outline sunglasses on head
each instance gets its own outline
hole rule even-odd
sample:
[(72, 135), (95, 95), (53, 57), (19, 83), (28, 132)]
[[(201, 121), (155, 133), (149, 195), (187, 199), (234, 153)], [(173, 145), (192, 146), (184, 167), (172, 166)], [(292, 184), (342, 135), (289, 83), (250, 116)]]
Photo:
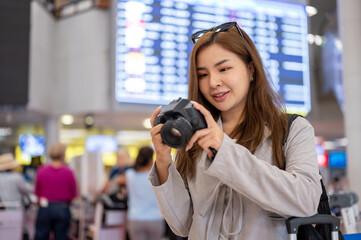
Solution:
[(228, 30), (233, 27), (236, 27), (241, 37), (245, 39), (245, 38), (240, 28), (237, 23), (238, 22), (227, 22), (215, 27), (208, 29), (201, 30), (196, 32), (191, 35), (191, 38), (194, 44), (200, 37), (201, 37), (206, 33), (212, 31), (216, 33), (220, 32), (224, 32)]

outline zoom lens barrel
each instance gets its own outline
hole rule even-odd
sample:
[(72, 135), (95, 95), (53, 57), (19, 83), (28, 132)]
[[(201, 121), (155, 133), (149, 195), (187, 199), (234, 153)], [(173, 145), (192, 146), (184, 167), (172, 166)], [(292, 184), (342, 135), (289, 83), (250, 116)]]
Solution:
[(171, 119), (166, 122), (161, 130), (161, 136), (164, 143), (171, 147), (176, 148), (181, 148), (185, 146), (193, 134), (192, 129), (192, 127), (188, 121), (181, 117), (175, 119)]

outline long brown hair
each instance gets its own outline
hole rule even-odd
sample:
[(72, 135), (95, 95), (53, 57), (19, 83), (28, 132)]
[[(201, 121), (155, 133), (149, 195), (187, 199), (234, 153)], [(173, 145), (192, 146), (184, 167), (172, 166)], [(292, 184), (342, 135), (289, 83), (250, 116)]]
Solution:
[(154, 151), (151, 147), (147, 146), (145, 146), (140, 148), (139, 152), (135, 161), (134, 168), (137, 172), (138, 171), (143, 167), (148, 166), (153, 160), (153, 155)]
[[(253, 81), (251, 82), (247, 96), (245, 108), (240, 121), (229, 136), (232, 138), (237, 138), (237, 143), (245, 147), (253, 154), (262, 141), (264, 136), (265, 125), (267, 126), (271, 133), (273, 156), (273, 164), (283, 169), (285, 165), (282, 149), (283, 138), (286, 134), (287, 128), (287, 117), (284, 111), (284, 107), (279, 97), (273, 90), (268, 80), (259, 54), (253, 42), (246, 33), (242, 30), (244, 37), (243, 39), (234, 26), (227, 31), (215, 33), (211, 31), (203, 35), (194, 45), (191, 55), (190, 62), (188, 98), (201, 104), (210, 111), (215, 120), (219, 119), (220, 111), (209, 103), (199, 90), (196, 61), (198, 52), (204, 48), (213, 44), (217, 44), (239, 56), (247, 65), (252, 63), (254, 68)], [(194, 145), (194, 147), (186, 152), (184, 148), (177, 151), (176, 158), (176, 165), (177, 169), (184, 178), (194, 176), (196, 163), (195, 159), (203, 151), (198, 145)]]

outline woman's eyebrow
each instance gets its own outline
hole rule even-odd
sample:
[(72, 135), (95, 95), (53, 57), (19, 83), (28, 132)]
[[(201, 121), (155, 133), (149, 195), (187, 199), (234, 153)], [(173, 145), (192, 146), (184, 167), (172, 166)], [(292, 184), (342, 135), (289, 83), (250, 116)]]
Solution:
[(218, 62), (213, 66), (216, 67), (217, 67), (222, 64), (228, 61), (229, 61), (229, 59), (226, 59), (222, 60)]
[[(217, 67), (226, 62), (230, 60), (228, 59), (224, 59), (220, 61), (215, 64), (214, 63), (214, 67)], [(206, 68), (204, 67), (200, 67), (196, 69), (198, 71), (202, 70), (206, 70)]]

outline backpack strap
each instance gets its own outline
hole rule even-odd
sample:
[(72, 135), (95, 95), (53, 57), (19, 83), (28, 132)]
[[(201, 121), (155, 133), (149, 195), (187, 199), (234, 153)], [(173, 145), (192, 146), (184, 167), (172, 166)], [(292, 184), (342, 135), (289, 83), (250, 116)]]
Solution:
[(301, 115), (295, 114), (287, 114), (288, 119), (288, 123), (286, 136), (283, 137), (283, 145), (286, 145), (284, 144), (288, 141), (287, 140), (291, 126), (294, 120), (296, 120), (297, 117), (302, 117)]
[[(321, 214), (331, 214), (329, 203), (329, 198), (327, 194), (326, 189), (322, 180), (322, 177), (320, 180), (322, 191), (321, 198), (320, 196), (320, 201), (318, 207), (318, 213)], [(294, 120), (298, 117), (302, 117), (301, 115), (295, 114), (287, 114), (288, 118), (288, 128), (286, 137), (283, 138), (283, 145), (286, 143), (288, 136), (290, 128)]]
[(295, 114), (287, 114), (288, 118), (288, 131), (289, 131), (292, 124), (294, 120), (298, 117), (302, 117), (301, 115)]

